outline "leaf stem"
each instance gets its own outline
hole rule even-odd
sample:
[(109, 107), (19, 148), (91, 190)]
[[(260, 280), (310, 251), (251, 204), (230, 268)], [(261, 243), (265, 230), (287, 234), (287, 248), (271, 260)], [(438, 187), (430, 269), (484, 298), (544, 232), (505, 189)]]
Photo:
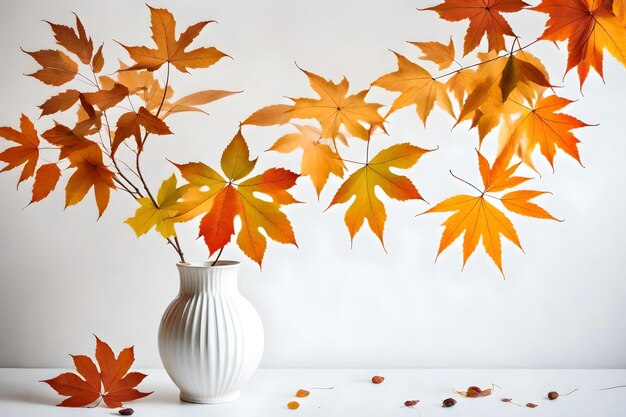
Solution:
[(212, 263), (211, 265), (212, 267), (216, 265), (218, 261), (222, 254), (224, 247), (224, 246), (221, 247), (219, 251), (216, 258)]
[(460, 181), (470, 186), (483, 195), (486, 193), (469, 182), (457, 176), (450, 170), (449, 169), (450, 174), (455, 178)]

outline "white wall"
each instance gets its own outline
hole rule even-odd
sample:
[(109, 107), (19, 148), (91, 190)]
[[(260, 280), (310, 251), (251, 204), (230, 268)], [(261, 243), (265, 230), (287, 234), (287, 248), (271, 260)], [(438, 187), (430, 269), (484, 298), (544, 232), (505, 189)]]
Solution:
[[(538, 164), (545, 174), (534, 186), (555, 193), (541, 198), (541, 204), (566, 222), (548, 222), (512, 215), (526, 252), (504, 243), (505, 281), (480, 247), (462, 273), (460, 241), (434, 262), (444, 216), (413, 216), (429, 207), (423, 202), (389, 202), (385, 253), (372, 233), (361, 231), (352, 248), (343, 221), (344, 206), (323, 212), (339, 182), (334, 178), (319, 203), (308, 179), (301, 179), (294, 194), (307, 204), (288, 207), (300, 248), (270, 243), (263, 272), (231, 245), (225, 250), (225, 258), (242, 260), (240, 287), (260, 311), (266, 330), (267, 340), (264, 367), (626, 367), (626, 294), (624, 236), (626, 229), (624, 106), (626, 72), (613, 58), (605, 59), (606, 86), (594, 73), (580, 95), (574, 70), (565, 80), (561, 95), (580, 100), (565, 110), (597, 127), (578, 130), (584, 167), (559, 154), (554, 175), (544, 161)], [(155, 338), (161, 313), (178, 290), (174, 254), (156, 234), (137, 240), (130, 228), (122, 223), (136, 208), (122, 192), (114, 195), (109, 209), (99, 222), (91, 193), (83, 204), (63, 210), (63, 192), (23, 210), (30, 198), (27, 183), (16, 194), (17, 170), (0, 176), (2, 203), (0, 261), (0, 366), (70, 366), (66, 353), (87, 353), (93, 350), (92, 332), (119, 347), (135, 344), (138, 366), (160, 366)], [(182, 28), (201, 19), (218, 19), (198, 38), (202, 44), (212, 43), (235, 58), (189, 76), (175, 72), (172, 83), (179, 94), (205, 88), (242, 89), (246, 92), (209, 107), (210, 117), (194, 114), (169, 119), (175, 137), (153, 138), (147, 152), (147, 174), (153, 187), (172, 172), (163, 155), (177, 161), (201, 159), (214, 165), (242, 119), (259, 107), (283, 101), (282, 96), (310, 96), (308, 82), (292, 62), (336, 80), (347, 74), (355, 91), (366, 87), (377, 77), (396, 68), (391, 48), (415, 59), (418, 51), (404, 41), (446, 40), (452, 32), (459, 48), (466, 25), (441, 22), (435, 14), (415, 10), (437, 2), (371, 0), (269, 1), (205, 1), (151, 2), (155, 6), (169, 5)], [(49, 88), (22, 74), (37, 67), (18, 47), (33, 50), (53, 47), (49, 29), (41, 19), (70, 24), (73, 11), (79, 14), (95, 41), (106, 41), (107, 70), (113, 70), (113, 57), (127, 57), (111, 38), (130, 44), (150, 43), (148, 11), (143, 1), (3, 0), (0, 15), (0, 125), (16, 125), (21, 111), (36, 119), (36, 107), (52, 93)], [(440, 150), (423, 158), (409, 174), (430, 203), (470, 189), (449, 176), (448, 169), (479, 183), (475, 155), (476, 133), (463, 125), (451, 131), (452, 119), (435, 109), (425, 131), (411, 108), (393, 115), (389, 138), (372, 145), (378, 150), (396, 140)], [(254, 155), (266, 150), (286, 128), (249, 128), (244, 131)], [(567, 56), (548, 44), (532, 49), (546, 61), (554, 81), (560, 85)], [(514, 27), (530, 41), (541, 32), (544, 18), (527, 11), (512, 19)], [(181, 238), (190, 259), (203, 259), (206, 250), (195, 239), (196, 223), (181, 227)], [(298, 171), (297, 157), (264, 153), (261, 167), (278, 164)], [(394, 95), (375, 90), (370, 97), (390, 104)], [(354, 150), (358, 158), (364, 150), (358, 142)], [(493, 137), (485, 149), (492, 151)]]

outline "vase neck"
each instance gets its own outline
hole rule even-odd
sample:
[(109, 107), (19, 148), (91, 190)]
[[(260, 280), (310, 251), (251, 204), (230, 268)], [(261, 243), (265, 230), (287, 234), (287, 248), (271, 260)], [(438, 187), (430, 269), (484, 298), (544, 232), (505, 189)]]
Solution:
[(209, 293), (213, 294), (218, 293), (238, 293), (237, 279), (238, 265), (234, 265), (210, 267), (202, 267), (178, 265), (180, 277), (180, 293)]

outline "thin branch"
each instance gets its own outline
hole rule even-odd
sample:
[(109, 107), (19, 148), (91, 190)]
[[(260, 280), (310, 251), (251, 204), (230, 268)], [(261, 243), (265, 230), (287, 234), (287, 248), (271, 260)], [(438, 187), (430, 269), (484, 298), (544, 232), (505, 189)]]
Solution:
[(519, 51), (523, 50), (533, 45), (539, 41), (538, 39), (526, 45), (521, 46), (517, 49), (513, 50), (509, 53), (504, 54), (478, 63), (463, 67), (459, 69), (445, 73), (438, 76), (432, 78), (435, 80), (453, 75), (463, 70), (479, 66), (499, 59), (508, 57), (512, 54)]
[(223, 251), (224, 247), (223, 245), (220, 249), (216, 258), (212, 263), (211, 265), (212, 267), (216, 265)]
[(479, 189), (475, 186), (469, 182), (457, 176), (450, 170), (449, 169), (450, 174), (455, 178), (460, 181), (470, 186), (476, 190), (482, 194), (480, 195), (484, 195), (484, 191), (483, 191)]

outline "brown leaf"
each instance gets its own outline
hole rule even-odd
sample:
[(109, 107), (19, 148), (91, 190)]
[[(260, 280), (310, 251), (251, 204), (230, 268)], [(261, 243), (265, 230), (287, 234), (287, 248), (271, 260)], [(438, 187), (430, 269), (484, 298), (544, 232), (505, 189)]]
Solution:
[(78, 33), (73, 29), (67, 26), (47, 22), (51, 27), (58, 45), (65, 47), (66, 51), (73, 53), (80, 59), (83, 64), (89, 65), (93, 54), (93, 40), (86, 35), (85, 30), (78, 16), (76, 14), (76, 22)]
[(47, 100), (42, 104), (38, 106), (42, 111), (40, 117), (46, 115), (52, 114), (70, 109), (79, 99), (80, 94), (79, 91), (73, 89), (69, 89), (54, 96), (53, 96)]
[(30, 204), (37, 202), (47, 197), (55, 188), (61, 175), (61, 172), (56, 163), (41, 165), (37, 171), (33, 185), (32, 194), (32, 198)]
[(17, 143), (18, 145), (5, 150), (0, 155), (0, 160), (8, 164), (0, 172), (8, 171), (24, 164), (24, 167), (19, 179), (18, 184), (34, 175), (39, 155), (39, 139), (38, 134), (31, 120), (26, 116), (23, 113), (20, 120), (20, 132), (10, 127), (0, 127), (0, 136), (10, 141)]
[(138, 150), (141, 150), (143, 146), (141, 135), (140, 127), (144, 127), (147, 132), (160, 135), (164, 135), (172, 133), (166, 124), (161, 119), (151, 114), (146, 108), (141, 107), (137, 113), (133, 112), (129, 112), (122, 115), (117, 121), (115, 134), (112, 146), (112, 153), (113, 155), (124, 140), (134, 135)]
[(32, 52), (24, 51), (40, 64), (43, 68), (36, 72), (28, 75), (38, 79), (44, 83), (49, 85), (58, 86), (62, 85), (74, 79), (78, 71), (78, 65), (63, 52), (56, 50), (43, 50)]
[(83, 96), (88, 103), (93, 106), (97, 106), (102, 111), (106, 110), (114, 106), (127, 97), (129, 93), (128, 88), (121, 84), (116, 83), (111, 90), (101, 90), (97, 92), (89, 93), (84, 93)]

